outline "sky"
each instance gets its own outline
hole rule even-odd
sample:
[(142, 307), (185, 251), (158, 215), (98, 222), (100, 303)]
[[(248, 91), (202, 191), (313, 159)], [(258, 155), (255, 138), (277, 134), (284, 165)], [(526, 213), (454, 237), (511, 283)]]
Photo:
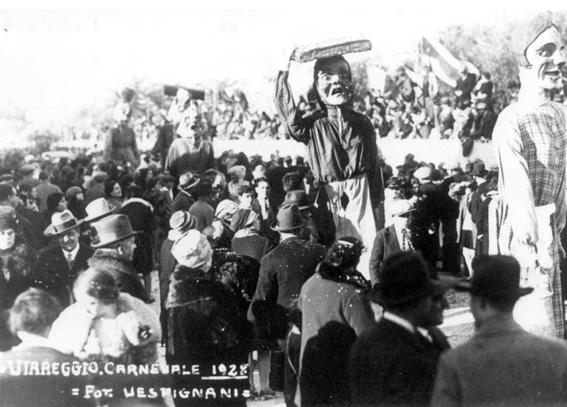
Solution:
[[(146, 2), (100, 0), (96, 2), (86, 1), (80, 3), (68, 1), (50, 1), (46, 4), (31, 1), (0, 2), (0, 108), (16, 114), (24, 111), (27, 118), (41, 127), (64, 123), (79, 110), (108, 99), (135, 78), (146, 79), (165, 84), (179, 84), (191, 87), (213, 86), (220, 81), (230, 80), (247, 91), (252, 103), (262, 107), (270, 103), (273, 90), (272, 80), (295, 46), (341, 37), (371, 39), (374, 48), (367, 56), (355, 55), (351, 59), (374, 57), (390, 64), (410, 58), (422, 33), (435, 34), (450, 24), (496, 24), (517, 14), (532, 12), (534, 4), (522, 8), (521, 3), (499, 3), (499, 9), (493, 9), (490, 1), (478, 0), (468, 5), (453, 1), (393, 1), (386, 5), (381, 1), (302, 1), (290, 0), (280, 4), (253, 0), (181, 2), (172, 1)], [(297, 66), (298, 89), (307, 86), (310, 74), (310, 65)], [(560, 3), (540, 1), (537, 7), (557, 8)]]

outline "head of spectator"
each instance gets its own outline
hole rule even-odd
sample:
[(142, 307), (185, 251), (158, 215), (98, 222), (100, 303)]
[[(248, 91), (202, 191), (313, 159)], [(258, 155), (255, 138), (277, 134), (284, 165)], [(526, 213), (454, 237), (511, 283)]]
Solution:
[(469, 282), (457, 284), (457, 288), (469, 292), (471, 296), (470, 306), (477, 328), (491, 320), (504, 318), (511, 319), (514, 306), (519, 298), (532, 292), (534, 288), (520, 287), (520, 266), (516, 259), (510, 256), (496, 255), (482, 255), (475, 258), (472, 265), (473, 275)]
[(122, 188), (119, 182), (115, 180), (107, 180), (104, 184), (104, 191), (106, 199), (120, 199), (123, 197), (123, 193)]
[(33, 165), (27, 164), (23, 164), (19, 169), (19, 173), (22, 178), (22, 180), (30, 180), (34, 178), (35, 172), (35, 168)]
[(290, 168), (292, 165), (292, 161), (293, 163), (292, 157), (288, 155), (289, 156), (284, 157), (284, 167), (286, 168)]
[(213, 189), (210, 182), (208, 180), (204, 180), (195, 188), (195, 192), (194, 194), (197, 199), (203, 201), (207, 202), (210, 201), (213, 194)]
[(270, 189), (268, 181), (266, 178), (258, 178), (254, 180), (254, 185), (255, 191), (258, 201), (262, 202), (267, 200), (268, 198), (269, 193)]
[(358, 239), (353, 237), (344, 237), (335, 241), (327, 251), (318, 269), (319, 274), (326, 279), (336, 280), (339, 275), (352, 275), (356, 274), (356, 268), (359, 262), (362, 253), (364, 249), (362, 242)]
[(542, 13), (531, 17), (526, 21), (519, 23), (513, 37), (512, 49), (519, 67), (519, 72), (522, 88), (521, 92), (537, 92), (548, 91), (562, 86), (562, 69), (566, 62), (561, 31), (554, 21), (551, 13)]
[(238, 188), (239, 208), (244, 209), (252, 209), (252, 204), (255, 198), (256, 198), (256, 194), (254, 186), (250, 185), (244, 185)]
[[(431, 278), (428, 267), (420, 254), (416, 252), (396, 252), (387, 257), (383, 264), (381, 281), (375, 285), (369, 296), (370, 299), (383, 306), (385, 310), (404, 319), (414, 326), (429, 327), (432, 323), (436, 298), (443, 295), (446, 290), (450, 287), (451, 283)], [(442, 311), (441, 315), (437, 315), (437, 322), (442, 323)]]
[(331, 57), (321, 58), (316, 61), (314, 67), (314, 87), (317, 91), (317, 94), (322, 106), (340, 106), (349, 102), (352, 98), (352, 77), (350, 65), (343, 56), (329, 56)]
[(307, 216), (312, 208), (312, 204), (308, 200), (306, 192), (303, 190), (300, 189), (296, 190), (290, 190), (286, 193), (285, 198), (281, 206), (289, 206), (293, 205), (297, 207), (302, 214), (302, 215)]
[(413, 173), (413, 177), (419, 181), (421, 185), (422, 184), (426, 183), (431, 181), (432, 171), (430, 167), (428, 166), (424, 166), (419, 168)]
[(477, 183), (481, 180), (485, 179), (488, 173), (486, 170), (484, 162), (480, 160), (476, 160), (472, 165), (472, 169), (471, 173), (473, 177), (477, 180)]
[(100, 219), (113, 213), (117, 209), (110, 204), (106, 199), (102, 198), (97, 198), (91, 202), (85, 207), (85, 211), (87, 216), (84, 220), (85, 223), (89, 222), (94, 222)]
[(117, 312), (117, 303), (120, 293), (120, 289), (116, 280), (110, 272), (101, 269), (89, 268), (79, 275), (74, 283), (73, 292), (77, 302), (93, 317), (108, 317), (113, 318)]
[(175, 182), (175, 178), (172, 176), (168, 174), (160, 174), (157, 178), (159, 185), (160, 190), (164, 192), (166, 191), (170, 191), (174, 188)]
[(138, 185), (132, 184), (123, 189), (124, 192), (123, 195), (124, 200), (126, 200), (134, 198), (142, 199), (143, 197), (143, 192), (141, 188)]
[(196, 228), (197, 224), (197, 219), (192, 215), (189, 212), (180, 210), (173, 213), (170, 218), (169, 222), (170, 230), (168, 234), (168, 239), (174, 241), (178, 240), (188, 231)]
[(69, 210), (65, 210), (61, 212), (54, 213), (51, 218), (51, 223), (44, 232), (45, 236), (56, 238), (59, 245), (64, 251), (71, 252), (78, 247), (80, 234), (79, 229), (82, 223), (76, 219), (74, 215)]
[(298, 237), (305, 240), (308, 240), (309, 230), (308, 232), (307, 226), (308, 222), (302, 214), (297, 206), (293, 205), (281, 205), (276, 216), (277, 224), (271, 228), (280, 233), (281, 241), (285, 240), (292, 237)]
[(44, 171), (40, 171), (39, 175), (39, 179), (41, 183), (50, 183), (50, 177), (49, 173), (48, 173)]
[(205, 173), (205, 175), (208, 179), (209, 180), (214, 191), (221, 192), (222, 190), (223, 192), (226, 187), (226, 179), (223, 173), (220, 172), (214, 169), (208, 169)]
[(56, 192), (48, 195), (46, 202), (47, 202), (47, 213), (61, 212), (67, 209), (67, 201), (65, 197), (62, 193)]
[(10, 309), (9, 316), (9, 323), (10, 331), (20, 339), (25, 346), (30, 341), (30, 346), (34, 337), (40, 337), (47, 338), (53, 323), (57, 318), (61, 312), (62, 308), (57, 299), (41, 289), (30, 288), (17, 296), (13, 305)]
[(255, 180), (267, 177), (266, 176), (266, 169), (264, 165), (260, 163), (255, 166), (253, 171), (252, 174), (254, 180)]
[(303, 188), (302, 181), (303, 183), (303, 177), (299, 172), (293, 171), (294, 172), (289, 172), (285, 174), (282, 178), (282, 184), (284, 192), (287, 192), (293, 190), (298, 190)]
[(215, 218), (221, 220), (228, 222), (230, 224), (232, 217), (238, 208), (238, 204), (231, 200), (225, 199), (218, 204), (215, 213)]
[(65, 193), (65, 196), (68, 202), (77, 201), (84, 201), (84, 195), (83, 191), (80, 187), (76, 186), (71, 186), (73, 187), (69, 187)]
[(190, 191), (197, 186), (200, 182), (200, 178), (196, 176), (192, 173), (191, 172), (187, 172), (181, 175), (180, 174), (179, 180), (178, 189), (183, 190), (188, 192)]
[(11, 184), (7, 183), (0, 183), (0, 206), (10, 206), (14, 208), (22, 204), (22, 201), (17, 194), (16, 190)]
[(397, 230), (401, 231), (407, 228), (412, 214), (416, 210), (408, 199), (397, 199), (390, 203), (390, 208), (392, 219), (394, 225)]
[(12, 207), (4, 206), (0, 206), (0, 252), (12, 249), (16, 242), (18, 227), (16, 215), (15, 211)]
[(92, 224), (96, 232), (95, 242), (90, 245), (96, 249), (101, 249), (112, 250), (121, 258), (127, 261), (132, 261), (135, 248), (136, 248), (136, 236), (139, 232), (133, 230), (129, 218), (125, 215), (118, 214), (105, 217)]
[(171, 253), (180, 266), (192, 269), (198, 269), (207, 274), (212, 264), (212, 249), (206, 237), (195, 229), (187, 231), (179, 240), (177, 240), (172, 247)]
[(244, 180), (244, 179), (246, 175), (246, 168), (242, 165), (234, 165), (228, 169), (227, 174), (230, 178), (230, 181), (236, 184), (237, 184)]

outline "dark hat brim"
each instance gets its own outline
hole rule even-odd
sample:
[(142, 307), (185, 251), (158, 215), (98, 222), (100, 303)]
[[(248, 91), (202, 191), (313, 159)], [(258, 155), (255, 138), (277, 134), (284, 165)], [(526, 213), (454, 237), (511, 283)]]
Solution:
[(307, 226), (308, 222), (306, 221), (305, 220), (302, 224), (289, 228), (282, 228), (277, 225), (275, 226), (271, 226), (270, 228), (275, 231), (280, 232), (287, 232), (299, 229), (303, 227)]
[(90, 245), (92, 249), (104, 248), (113, 244), (137, 235), (141, 233), (141, 231), (135, 231), (119, 238), (110, 241), (97, 243), (98, 244), (92, 244)]
[[(456, 284), (454, 288), (458, 291), (468, 292), (472, 294), (484, 297), (483, 293), (478, 288), (473, 285), (471, 280), (465, 280), (467, 281), (462, 281)], [(520, 298), (533, 292), (535, 288), (531, 287), (519, 287), (516, 298)]]

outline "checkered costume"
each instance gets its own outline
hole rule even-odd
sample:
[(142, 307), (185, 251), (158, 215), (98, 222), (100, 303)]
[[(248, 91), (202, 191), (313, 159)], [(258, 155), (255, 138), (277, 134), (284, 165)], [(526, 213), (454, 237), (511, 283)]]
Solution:
[[(560, 242), (560, 234), (565, 224), (566, 153), (567, 137), (566, 121), (567, 113), (565, 106), (551, 101), (538, 104), (521, 101), (508, 107), (500, 114), (494, 131), (493, 138), (499, 165), (499, 188), (502, 206), (499, 234), (499, 245), (501, 253), (513, 255), (518, 258), (524, 272), (527, 266), (521, 259), (534, 248), (522, 244), (514, 238), (514, 225), (529, 221), (536, 223), (536, 208), (555, 203), (555, 211), (551, 216), (550, 224), (553, 241), (547, 247), (553, 265), (547, 270), (551, 281), (555, 328), (557, 337), (563, 338), (564, 330), (564, 313), (562, 301), (559, 264), (564, 252)], [(538, 229), (546, 226), (538, 224)]]

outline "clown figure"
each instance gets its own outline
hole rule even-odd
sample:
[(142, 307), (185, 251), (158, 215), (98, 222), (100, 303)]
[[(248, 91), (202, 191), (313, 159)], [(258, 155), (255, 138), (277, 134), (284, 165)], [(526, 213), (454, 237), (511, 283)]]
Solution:
[[(553, 309), (553, 321), (549, 321), (550, 334), (562, 339), (564, 335), (564, 315), (559, 264), (564, 252), (560, 242), (560, 234), (565, 225), (566, 151), (567, 144), (566, 129), (567, 112), (565, 106), (549, 100), (549, 91), (562, 85), (561, 69), (565, 63), (564, 48), (559, 30), (547, 14), (535, 17), (528, 24), (523, 24), (514, 37), (514, 50), (519, 68), (521, 87), (517, 103), (509, 106), (499, 114), (493, 135), (499, 167), (499, 191), (502, 201), (502, 217), (498, 239), (501, 253), (516, 256), (522, 267), (523, 284), (535, 286), (542, 283), (551, 294)], [(529, 270), (536, 270), (537, 282)], [(542, 275), (547, 281), (542, 282)]]

